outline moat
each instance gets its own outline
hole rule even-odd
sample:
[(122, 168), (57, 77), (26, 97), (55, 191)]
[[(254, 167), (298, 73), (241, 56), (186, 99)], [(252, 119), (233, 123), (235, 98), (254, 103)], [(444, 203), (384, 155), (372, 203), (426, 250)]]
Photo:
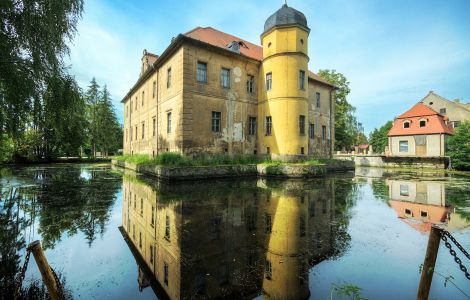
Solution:
[[(35, 240), (41, 240), (49, 262), (63, 280), (68, 296), (75, 299), (235, 298), (318, 299), (340, 299), (333, 290), (339, 287), (355, 286), (362, 289), (361, 296), (370, 299), (415, 299), (431, 223), (443, 223), (466, 249), (470, 249), (470, 176), (441, 173), (422, 175), (370, 168), (358, 169), (354, 172), (332, 174), (325, 177), (305, 180), (246, 179), (238, 180), (232, 179), (163, 184), (105, 164), (57, 164), (25, 167), (0, 167), (0, 215), (1, 237), (0, 299), (10, 299), (13, 289), (13, 278), (23, 264), (26, 245)], [(430, 295), (430, 299), (468, 299), (470, 292), (468, 281), (453, 260), (445, 246), (441, 242), (436, 268)], [(23, 286), (40, 294), (40, 273), (31, 259)], [(453, 284), (444, 280), (451, 275)]]

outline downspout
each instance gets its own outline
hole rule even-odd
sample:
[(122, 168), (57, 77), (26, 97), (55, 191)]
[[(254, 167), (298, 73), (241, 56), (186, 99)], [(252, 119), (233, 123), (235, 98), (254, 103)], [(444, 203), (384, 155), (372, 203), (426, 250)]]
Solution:
[(156, 154), (159, 155), (160, 146), (159, 143), (159, 121), (160, 117), (159, 112), (159, 96), (160, 92), (159, 79), (159, 69), (156, 69), (157, 76), (156, 81), (156, 89), (157, 87), (156, 95), (156, 99), (157, 103), (156, 104), (156, 135), (157, 141), (156, 145), (157, 149)]

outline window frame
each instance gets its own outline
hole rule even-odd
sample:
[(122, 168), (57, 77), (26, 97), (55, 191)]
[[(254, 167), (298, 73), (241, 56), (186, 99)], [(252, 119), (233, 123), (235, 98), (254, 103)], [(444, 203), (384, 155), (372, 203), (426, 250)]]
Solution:
[(316, 100), (316, 108), (320, 108), (321, 106), (321, 96), (320, 92), (316, 92), (315, 94)]
[(265, 136), (271, 136), (272, 134), (272, 116), (265, 116)]
[(253, 136), (257, 135), (256, 134), (256, 117), (249, 116), (248, 119), (248, 135)]
[(299, 115), (298, 123), (299, 127), (299, 135), (304, 136), (305, 134), (305, 115)]
[[(409, 147), (409, 141), (407, 140), (399, 140), (399, 152), (402, 153), (408, 153)], [(403, 150), (403, 148), (404, 150), (406, 145), (406, 151)], [(403, 146), (402, 144), (403, 142)]]
[(325, 125), (322, 125), (322, 138), (323, 140), (327, 140), (327, 129)]
[(255, 92), (254, 86), (255, 84), (255, 79), (254, 75), (247, 74), (247, 87), (246, 85), (247, 92), (248, 94), (253, 95)]
[(167, 111), (167, 133), (171, 133), (172, 131), (172, 111)]
[(221, 112), (216, 111), (212, 111), (211, 114), (211, 131), (214, 133), (220, 133), (221, 131)]
[(171, 87), (172, 81), (172, 69), (170, 66), (167, 70), (167, 89)]
[(407, 120), (406, 119), (403, 123), (403, 128), (405, 129), (409, 129), (411, 125), (411, 121)]
[(309, 137), (310, 139), (314, 139), (315, 135), (315, 128), (314, 123), (309, 123)]
[(303, 70), (299, 70), (299, 89), (301, 90), (305, 90), (305, 73), (307, 73)]
[(265, 76), (265, 81), (266, 91), (268, 91), (272, 90), (272, 72), (267, 72)]
[(142, 135), (142, 140), (146, 139), (145, 138), (145, 121), (143, 121), (142, 124), (142, 132), (141, 137)]
[[(207, 75), (208, 66), (207, 62), (201, 61), (198, 60), (196, 66), (196, 79), (198, 83), (206, 84), (208, 82), (207, 77), (208, 73)], [(200, 66), (204, 66), (204, 70), (200, 69)], [(204, 79), (199, 77), (203, 75)], [(199, 72), (204, 72), (203, 74)], [(204, 80), (199, 80), (202, 79)]]
[(220, 73), (220, 86), (225, 89), (230, 89), (231, 85), (231, 69), (222, 67)]

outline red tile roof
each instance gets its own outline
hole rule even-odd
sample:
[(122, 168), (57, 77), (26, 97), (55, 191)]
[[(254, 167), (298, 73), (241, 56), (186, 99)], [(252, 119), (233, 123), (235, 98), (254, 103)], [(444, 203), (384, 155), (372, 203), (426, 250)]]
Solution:
[[(419, 134), (433, 134), (442, 133), (453, 135), (453, 129), (445, 123), (446, 118), (440, 114), (420, 102), (394, 120), (393, 125), (387, 136), (421, 135)], [(420, 128), (419, 124), (422, 119), (426, 120), (426, 126)], [(409, 128), (404, 128), (404, 124), (405, 120), (410, 122)]]
[[(226, 49), (231, 42), (236, 41), (243, 42), (244, 46), (240, 46), (240, 53), (243, 55), (261, 62), (263, 58), (263, 49), (261, 46), (254, 44), (235, 36), (222, 32), (211, 27), (197, 27), (183, 35), (209, 44), (218, 47)], [(311, 71), (309, 69), (308, 74), (309, 78), (322, 83), (332, 86), (330, 83)]]

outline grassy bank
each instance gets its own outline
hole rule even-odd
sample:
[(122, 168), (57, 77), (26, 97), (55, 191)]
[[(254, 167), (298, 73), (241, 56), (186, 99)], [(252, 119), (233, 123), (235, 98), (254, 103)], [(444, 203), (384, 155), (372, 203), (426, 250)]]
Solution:
[[(279, 160), (274, 160), (258, 156), (250, 155), (203, 155), (191, 157), (172, 152), (167, 152), (156, 156), (155, 158), (152, 158), (147, 155), (127, 155), (114, 157), (114, 159), (139, 165), (182, 166), (205, 166), (228, 165), (264, 164), (275, 165), (286, 164)], [(318, 165), (322, 165), (330, 161), (334, 163), (335, 160), (311, 159), (306, 159), (298, 162), (295, 164)]]

